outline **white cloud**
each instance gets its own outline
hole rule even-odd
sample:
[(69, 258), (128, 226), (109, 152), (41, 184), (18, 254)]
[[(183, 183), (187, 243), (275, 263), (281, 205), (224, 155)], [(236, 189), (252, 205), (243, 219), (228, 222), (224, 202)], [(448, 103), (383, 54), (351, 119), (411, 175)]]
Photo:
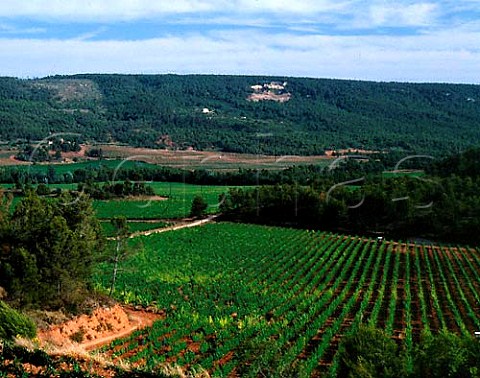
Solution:
[(417, 3), (404, 5), (398, 3), (396, 4), (378, 4), (370, 6), (370, 26), (376, 27), (381, 26), (397, 27), (400, 26), (430, 26), (435, 22), (438, 5), (431, 3)]
[(228, 12), (236, 14), (247, 13), (257, 13), (304, 14), (309, 15), (320, 12), (338, 11), (345, 8), (349, 1), (317, 0), (189, 0), (94, 0), (23, 0), (18, 2), (8, 1), (0, 1), (0, 17), (12, 18), (17, 17), (27, 17), (35, 19), (82, 21), (119, 21), (134, 20), (146, 18), (148, 19), (176, 14), (215, 13), (223, 13)]
[(242, 12), (269, 12), (284, 13), (309, 14), (344, 10), (352, 2), (344, 1), (314, 0), (240, 0), (231, 2), (234, 3), (234, 9), (237, 9)]
[(480, 76), (480, 51), (476, 50), (475, 41), (480, 40), (480, 34), (469, 34), (459, 31), (450, 45), (445, 45), (445, 35), (426, 35), (418, 37), (392, 37), (374, 36), (352, 37), (311, 35), (305, 36), (290, 34), (270, 34), (258, 32), (230, 32), (213, 35), (193, 34), (181, 37), (170, 37), (139, 41), (26, 40), (0, 39), (0, 75), (34, 77), (56, 74), (70, 74), (86, 72), (117, 73), (205, 73), (228, 74), (263, 74), (289, 76), (331, 77), (386, 81), (429, 81), (478, 83)]
[(0, 24), (0, 35), (5, 34), (41, 34), (46, 32), (46, 29), (42, 28), (33, 27), (29, 28), (20, 28), (16, 26), (9, 24)]
[(442, 16), (450, 20), (454, 12), (460, 9), (474, 10), (480, 4), (479, 0), (397, 0), (374, 0), (370, 1), (354, 0), (173, 0), (32, 0), (13, 1), (0, 0), (0, 19), (15, 21), (18, 17), (51, 22), (90, 23), (134, 22), (140, 20), (148, 20), (160, 23), (180, 24), (229, 25), (262, 27), (273, 26), (297, 27), (303, 25), (328, 26), (341, 30), (348, 30), (361, 28), (394, 27), (441, 27)]
[(88, 32), (84, 33), (80, 35), (75, 38), (77, 40), (87, 40), (92, 39), (104, 33), (108, 30), (108, 28), (104, 26), (105, 27), (99, 27), (98, 29)]
[(15, 17), (29, 17), (35, 19), (40, 19), (55, 20), (59, 19), (71, 21), (115, 21), (130, 20), (153, 17), (157, 15), (166, 15), (174, 13), (189, 13), (209, 11), (214, 10), (215, 3), (198, 0), (177, 0), (173, 1), (167, 0), (154, 1), (148, 0), (47, 0), (22, 0), (21, 2), (3, 1), (0, 2), (0, 17), (14, 18)]
[[(88, 72), (141, 73), (192, 73), (263, 74), (364, 79), (375, 80), (477, 82), (480, 77), (480, 25), (476, 19), (467, 23), (449, 18), (448, 11), (452, 9), (473, 9), (480, 4), (480, 0), (417, 0), (375, 0), (368, 2), (357, 0), (182, 0), (48, 0), (24, 0), (17, 2), (0, 0), (0, 33), (0, 75), (21, 76), (39, 76)], [(68, 21), (93, 23), (92, 31), (70, 39), (45, 32), (44, 40), (32, 38), (14, 39), (9, 37), (22, 32), (22, 26), (15, 26), (15, 18), (20, 17), (64, 23)], [(133, 21), (140, 19), (153, 19), (152, 25), (167, 23), (178, 27), (170, 36), (143, 40), (121, 41), (100, 41), (97, 39), (111, 29), (120, 29), (122, 24), (104, 27), (104, 22)], [(409, 36), (379, 35), (321, 35), (321, 30), (342, 30), (346, 34), (358, 28), (372, 29), (385, 27), (406, 27), (418, 34)], [(209, 25), (208, 32), (186, 32), (184, 26), (198, 24), (189, 30), (199, 30), (198, 25)], [(252, 26), (254, 31), (240, 31), (230, 26)], [(41, 29), (24, 27), (24, 38), (28, 31), (40, 33)]]

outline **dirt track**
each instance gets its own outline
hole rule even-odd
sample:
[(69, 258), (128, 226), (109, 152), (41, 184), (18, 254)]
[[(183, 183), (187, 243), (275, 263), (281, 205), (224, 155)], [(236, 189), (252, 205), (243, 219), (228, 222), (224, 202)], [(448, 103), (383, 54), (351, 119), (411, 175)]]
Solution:
[(128, 237), (133, 238), (140, 236), (147, 236), (153, 234), (171, 231), (177, 230), (185, 228), (189, 228), (199, 226), (211, 222), (216, 219), (219, 215), (212, 215), (206, 218), (186, 223), (183, 223), (167, 227), (161, 228), (151, 229), (153, 230), (140, 231), (133, 233)]
[[(142, 231), (138, 231), (133, 233), (129, 235), (129, 238), (134, 238), (140, 236), (148, 236), (154, 234), (177, 230), (185, 228), (197, 227), (213, 221), (220, 215), (216, 214), (217, 215), (211, 215), (206, 218), (198, 220), (190, 221), (181, 221), (174, 225), (168, 227), (164, 227), (158, 228)], [(106, 240), (115, 240), (115, 237), (110, 237)], [(159, 220), (154, 221), (162, 221), (165, 219)]]

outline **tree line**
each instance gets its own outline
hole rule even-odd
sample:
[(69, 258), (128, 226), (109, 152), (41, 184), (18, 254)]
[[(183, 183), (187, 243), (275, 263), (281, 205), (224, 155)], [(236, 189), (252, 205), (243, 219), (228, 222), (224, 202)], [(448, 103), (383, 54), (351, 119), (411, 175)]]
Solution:
[(22, 145), (20, 145), (20, 151), (16, 154), (15, 158), (20, 161), (39, 162), (48, 162), (62, 159), (62, 152), (77, 152), (81, 150), (79, 139), (75, 138), (66, 139), (56, 137), (58, 138), (52, 138), (44, 144), (35, 147), (28, 141)]
[[(47, 183), (52, 184), (98, 182), (120, 181), (129, 180), (133, 182), (151, 181), (172, 182), (182, 182), (191, 184), (208, 185), (266, 185), (280, 183), (285, 183), (307, 185), (319, 180), (323, 181), (328, 180), (332, 183), (370, 175), (381, 175), (383, 171), (392, 169), (405, 155), (397, 153), (375, 154), (363, 159), (348, 158), (344, 157), (335, 163), (331, 160), (330, 165), (304, 165), (279, 168), (275, 170), (265, 169), (243, 168), (230, 171), (215, 171), (204, 169), (181, 169), (137, 162), (134, 167), (122, 167), (119, 159), (117, 167), (110, 164), (115, 161), (96, 162), (90, 167), (77, 167), (71, 164), (71, 170), (66, 173), (58, 165), (50, 165), (45, 169), (38, 169), (34, 166), (26, 167), (0, 167), (0, 183), (14, 184), (19, 188), (29, 184)], [(429, 167), (431, 160), (415, 160), (411, 159), (402, 164), (402, 169), (425, 169)]]
[[(324, 180), (319, 179), (308, 185), (296, 184), (282, 184), (262, 186), (249, 189), (233, 188), (220, 199), (222, 213), (226, 219), (260, 223), (271, 223), (363, 234), (383, 234), (393, 238), (422, 237), (462, 243), (478, 244), (480, 240), (479, 232), (480, 226), (480, 177), (477, 173), (478, 167), (472, 159), (473, 154), (478, 157), (478, 150), (470, 150), (455, 160), (453, 157), (437, 163), (439, 167), (449, 163), (456, 175), (445, 173), (442, 177), (429, 175), (417, 177), (404, 176), (387, 178), (376, 175), (361, 176), (356, 172), (357, 180), (335, 181), (331, 177)], [(458, 161), (457, 165), (448, 162), (452, 160)]]
[(123, 182), (108, 183), (101, 184), (89, 181), (78, 185), (78, 191), (88, 194), (91, 198), (101, 200), (106, 200), (114, 198), (121, 198), (131, 196), (151, 196), (155, 195), (154, 189), (151, 186), (147, 185), (143, 182), (132, 182), (128, 179)]

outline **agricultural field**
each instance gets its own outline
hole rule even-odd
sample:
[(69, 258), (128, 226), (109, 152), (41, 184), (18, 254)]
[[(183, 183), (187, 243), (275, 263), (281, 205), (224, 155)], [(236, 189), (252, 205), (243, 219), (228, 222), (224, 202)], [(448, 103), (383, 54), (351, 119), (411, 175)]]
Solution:
[(8, 169), (15, 169), (32, 173), (41, 173), (46, 174), (51, 166), (57, 175), (71, 174), (76, 170), (84, 169), (85, 170), (98, 169), (102, 167), (113, 169), (119, 168), (120, 167), (124, 169), (143, 168), (157, 168), (158, 166), (140, 161), (135, 160), (117, 159), (93, 160), (74, 163), (42, 163), (15, 165), (9, 166)]
[[(414, 342), (418, 341), (422, 333), (430, 333), (445, 329), (461, 334), (470, 334), (480, 329), (480, 250), (468, 247), (418, 245), (387, 241), (380, 244), (373, 240), (324, 232), (228, 223), (216, 223), (199, 227), (132, 239), (130, 247), (134, 252), (127, 261), (122, 262), (114, 296), (125, 303), (157, 306), (164, 311), (166, 318), (145, 329), (137, 331), (126, 338), (114, 341), (101, 350), (111, 357), (149, 368), (165, 363), (177, 364), (191, 371), (208, 370), (213, 376), (246, 377), (269, 376), (335, 376), (339, 363), (337, 352), (342, 335), (353, 332), (363, 323), (382, 328), (406, 349), (407, 359), (412, 357)], [(104, 291), (109, 287), (112, 267), (109, 263), (98, 266), (94, 278), (96, 287)]]
[(63, 162), (43, 163), (36, 163), (22, 162), (12, 158), (18, 151), (7, 150), (0, 148), (0, 165), (24, 171), (46, 173), (49, 166), (53, 167), (58, 175), (67, 174), (79, 169), (97, 169), (102, 166), (114, 169), (120, 166), (125, 169), (137, 167), (156, 167), (160, 166), (183, 169), (202, 169), (214, 171), (234, 171), (240, 168), (249, 169), (281, 170), (296, 165), (315, 165), (323, 167), (329, 166), (335, 158), (326, 155), (304, 156), (287, 155), (273, 156), (258, 154), (246, 154), (212, 151), (180, 151), (143, 148), (115, 145), (100, 145), (94, 147), (103, 149), (105, 159), (97, 160), (81, 157), (78, 162), (67, 163)]
[(183, 151), (179, 150), (175, 151), (169, 150), (142, 148), (136, 148), (127, 146), (111, 145), (100, 145), (104, 153), (104, 156), (111, 159), (122, 159), (129, 158), (133, 156), (151, 163), (173, 168), (190, 169), (203, 169), (215, 171), (229, 171), (236, 170), (240, 168), (249, 169), (281, 170), (294, 165), (315, 165), (323, 167), (329, 166), (333, 160), (331, 156), (323, 155), (304, 156), (288, 155), (279, 155), (275, 156), (271, 155), (257, 154), (235, 153), (219, 151), (203, 151), (191, 150)]
[(129, 219), (158, 219), (181, 218), (189, 216), (192, 202), (194, 197), (198, 195), (202, 196), (208, 204), (207, 213), (214, 213), (218, 211), (219, 207), (219, 195), (227, 192), (229, 187), (223, 186), (206, 186), (181, 183), (173, 183), (153, 182), (147, 184), (154, 189), (157, 196), (163, 198), (136, 200), (137, 199), (99, 200), (95, 200), (93, 206), (96, 211), (97, 215), (100, 219), (106, 219), (121, 215)]
[[(208, 204), (206, 212), (210, 214), (218, 212), (220, 204), (219, 199), (220, 194), (228, 192), (229, 186), (207, 186), (182, 183), (154, 182), (150, 182), (146, 184), (153, 188), (157, 197), (152, 199), (150, 198), (139, 199), (133, 198), (123, 198), (108, 200), (93, 200), (93, 207), (99, 219), (109, 219), (115, 216), (124, 216), (128, 219), (167, 219), (188, 217), (191, 209), (191, 205), (194, 197), (198, 195), (202, 196)], [(59, 188), (63, 190), (76, 190), (79, 184), (52, 184), (48, 187), (52, 190)], [(14, 197), (12, 204), (13, 208), (23, 197)], [(1, 187), (6, 188), (11, 188), (12, 184), (2, 184)]]

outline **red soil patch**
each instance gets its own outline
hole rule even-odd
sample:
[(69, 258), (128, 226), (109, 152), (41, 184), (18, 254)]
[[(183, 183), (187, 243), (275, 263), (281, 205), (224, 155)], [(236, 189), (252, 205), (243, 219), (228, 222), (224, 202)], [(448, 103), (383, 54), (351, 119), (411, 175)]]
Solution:
[(87, 149), (87, 147), (85, 144), (81, 144), (83, 145), (80, 145), (80, 149), (79, 151), (63, 152), (62, 153), (62, 158), (68, 161), (72, 161), (73, 158), (85, 158), (85, 153)]
[(76, 343), (87, 350), (91, 350), (107, 344), (115, 339), (123, 337), (138, 329), (150, 326), (156, 321), (164, 318), (163, 314), (158, 314), (141, 310), (136, 310), (132, 308), (126, 308), (116, 305), (111, 308), (96, 308), (91, 315), (81, 315), (60, 325), (55, 325), (46, 330), (39, 332), (38, 336), (42, 344), (52, 344), (59, 347), (68, 346)]
[[(85, 154), (86, 149), (87, 151), (87, 145), (82, 144), (80, 151), (62, 152), (62, 159), (58, 161), (54, 160), (47, 162), (38, 162), (35, 164), (53, 165), (73, 163), (73, 158), (86, 159)], [(33, 163), (30, 161), (25, 161), (16, 159), (16, 154), (20, 151), (17, 149), (8, 150), (0, 149), (0, 165), (30, 165)], [(54, 157), (54, 151), (50, 151), (50, 156)]]
[(32, 163), (26, 162), (15, 159), (15, 156), (17, 152), (18, 154), (18, 150), (13, 150), (7, 149), (9, 150), (0, 149), (0, 166), (24, 165), (28, 165)]

